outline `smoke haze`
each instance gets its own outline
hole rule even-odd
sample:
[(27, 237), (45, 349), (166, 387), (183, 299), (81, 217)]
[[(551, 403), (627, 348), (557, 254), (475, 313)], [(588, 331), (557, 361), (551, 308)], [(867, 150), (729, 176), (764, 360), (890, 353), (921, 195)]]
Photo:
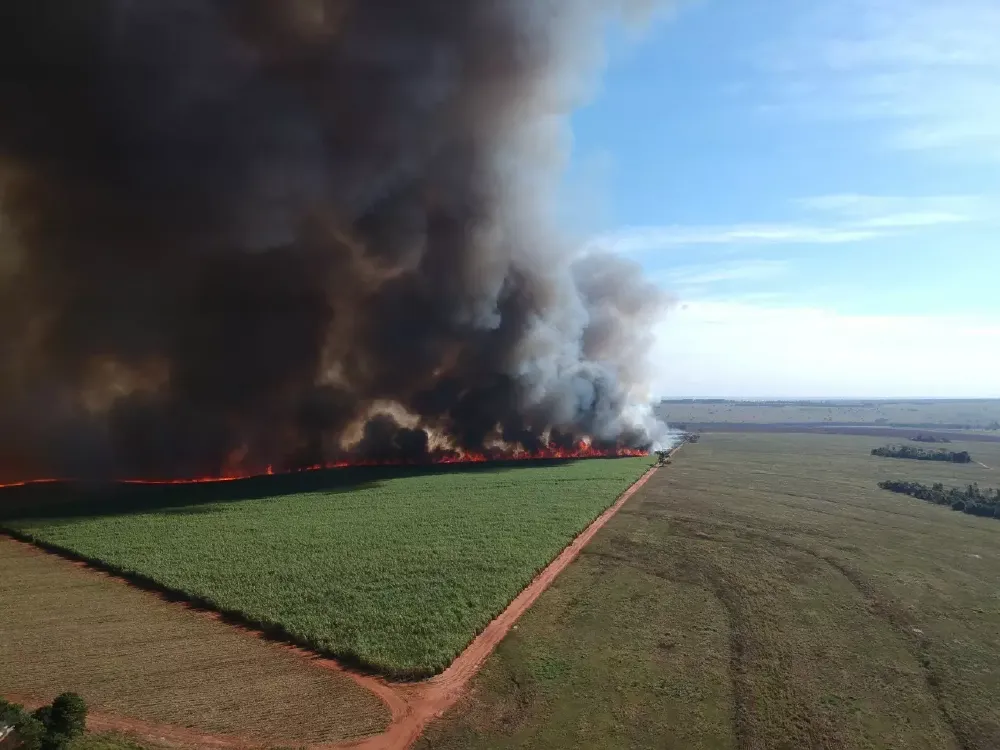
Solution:
[(615, 257), (575, 256), (547, 223), (547, 195), (560, 164), (560, 122), (599, 56), (599, 23), (622, 3), (585, 0), (173, 0), (169, 2), (12, 0), (0, 12), (0, 482), (43, 477), (181, 477), (310, 465), (350, 458), (416, 460), (466, 451), (491, 455), (592, 441), (597, 448), (648, 447), (663, 428), (640, 407), (649, 328), (664, 302), (636, 268)]

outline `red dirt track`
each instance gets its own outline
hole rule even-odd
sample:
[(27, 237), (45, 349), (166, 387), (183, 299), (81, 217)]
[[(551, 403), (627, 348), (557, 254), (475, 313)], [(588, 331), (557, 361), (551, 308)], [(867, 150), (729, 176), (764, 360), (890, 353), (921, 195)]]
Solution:
[[(287, 646), (315, 663), (317, 667), (345, 673), (363, 687), (376, 694), (390, 710), (391, 722), (388, 729), (379, 735), (346, 742), (312, 745), (309, 750), (406, 750), (418, 739), (429, 722), (442, 714), (458, 700), (467, 684), (520, 617), (569, 565), (596, 534), (650, 477), (656, 470), (655, 465), (625, 491), (618, 499), (583, 531), (515, 598), (507, 608), (484, 629), (444, 672), (430, 679), (411, 683), (391, 682), (345, 668), (335, 661), (318, 657), (302, 649)], [(234, 735), (209, 735), (179, 726), (161, 725), (91, 711), (88, 717), (88, 729), (99, 731), (120, 731), (163, 745), (223, 749), (261, 747), (261, 743)]]

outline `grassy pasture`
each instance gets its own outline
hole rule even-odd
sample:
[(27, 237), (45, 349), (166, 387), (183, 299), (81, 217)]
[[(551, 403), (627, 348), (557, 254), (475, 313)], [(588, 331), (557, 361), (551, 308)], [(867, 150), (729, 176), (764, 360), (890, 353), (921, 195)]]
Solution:
[(659, 412), (670, 423), (687, 423), (778, 424), (785, 423), (818, 424), (833, 423), (868, 425), (884, 424), (906, 426), (961, 426), (973, 429), (983, 429), (1000, 420), (1000, 400), (972, 400), (857, 401), (762, 403), (728, 401), (712, 403), (702, 402), (668, 402), (660, 405)]
[[(436, 467), (424, 470), (385, 469), (328, 473), (328, 485), (303, 489), (300, 478), (269, 478), (262, 488), (259, 484), (170, 488), (165, 494), (138, 491), (148, 502), (130, 505), (127, 497), (106, 506), (82, 503), (31, 520), (23, 509), (3, 523), (17, 533), (232, 614), (326, 654), (393, 676), (420, 677), (442, 670), (565, 545), (653, 463), (649, 458), (516, 465)], [(307, 479), (323, 485), (323, 476)]]
[[(420, 750), (606, 748), (867, 748), (991, 750), (1000, 746), (1000, 531), (994, 522), (877, 489), (877, 481), (893, 478), (958, 486), (975, 480), (984, 486), (1000, 485), (1000, 471), (979, 466), (895, 461), (868, 455), (884, 438), (813, 435), (738, 435), (713, 433), (686, 447), (617, 514), (501, 644), (463, 698), (417, 745)], [(989, 466), (1000, 467), (1000, 445), (955, 443)]]
[[(93, 711), (146, 722), (176, 725), (209, 734), (230, 734), (285, 746), (341, 741), (378, 733), (388, 725), (389, 713), (379, 699), (343, 675), (316, 668), (289, 650), (121, 583), (34, 548), (0, 537), (0, 695), (46, 702), (67, 689), (81, 693)], [(72, 743), (71, 750), (130, 750), (136, 746), (110, 735), (85, 735)]]

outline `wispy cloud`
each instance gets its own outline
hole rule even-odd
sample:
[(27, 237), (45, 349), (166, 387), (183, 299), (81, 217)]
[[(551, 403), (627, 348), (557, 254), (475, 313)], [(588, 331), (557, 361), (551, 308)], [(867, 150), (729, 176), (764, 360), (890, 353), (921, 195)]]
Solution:
[(928, 216), (928, 221), (919, 223), (950, 223), (954, 221), (969, 222), (987, 218), (993, 203), (982, 196), (970, 195), (906, 196), (895, 196), (852, 194), (834, 194), (801, 199), (795, 202), (804, 209), (885, 225), (895, 217)]
[(787, 271), (787, 263), (779, 260), (749, 259), (726, 263), (703, 265), (690, 265), (672, 269), (661, 274), (661, 280), (677, 287), (703, 286), (731, 282), (746, 282), (767, 280), (780, 276)]
[(630, 255), (641, 255), (694, 246), (832, 245), (862, 242), (936, 226), (973, 223), (986, 219), (985, 200), (972, 196), (928, 196), (906, 197), (844, 194), (812, 197), (796, 201), (797, 208), (809, 214), (801, 220), (777, 223), (744, 223), (725, 226), (714, 225), (700, 226), (685, 225), (628, 227), (593, 238), (586, 246), (590, 249), (604, 249)]
[(793, 270), (786, 260), (735, 257), (719, 259), (715, 262), (676, 265), (654, 271), (649, 275), (652, 281), (662, 287), (668, 289), (679, 299), (684, 301), (722, 299), (729, 301), (740, 300), (750, 303), (765, 301), (775, 302), (784, 295), (773, 290), (772, 282), (780, 280)]
[(615, 251), (624, 254), (639, 254), (702, 245), (828, 244), (835, 244), (857, 242), (881, 236), (883, 231), (854, 228), (788, 223), (784, 224), (745, 224), (726, 226), (662, 226), (628, 227), (594, 238), (587, 246)]
[(1000, 160), (1000, 13), (1000, 5), (994, 0), (827, 0), (815, 6), (808, 29), (798, 37), (799, 45), (782, 58), (783, 106), (825, 118), (864, 120), (882, 124), (886, 144), (898, 149), (942, 151), (967, 158)]
[(854, 194), (839, 194), (799, 199), (798, 204), (805, 209), (825, 213), (851, 221), (853, 226), (860, 228), (895, 230), (916, 229), (942, 225), (965, 224), (989, 220), (991, 216), (992, 203), (982, 196), (962, 195), (922, 196), (878, 196)]

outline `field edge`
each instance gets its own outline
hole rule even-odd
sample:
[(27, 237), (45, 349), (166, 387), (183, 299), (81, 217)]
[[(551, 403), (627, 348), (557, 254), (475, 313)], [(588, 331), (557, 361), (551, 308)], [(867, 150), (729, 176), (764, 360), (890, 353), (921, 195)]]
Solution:
[(196, 610), (215, 614), (227, 624), (252, 630), (268, 640), (299, 648), (315, 656), (333, 661), (349, 672), (399, 682), (413, 682), (430, 679), (443, 673), (488, 629), (547, 568), (562, 555), (606, 513), (648, 475), (655, 466), (652, 455), (650, 462), (623, 491), (612, 497), (547, 560), (536, 568), (521, 588), (501, 606), (490, 614), (484, 625), (470, 636), (468, 640), (448, 663), (437, 667), (394, 668), (369, 661), (352, 650), (328, 649), (317, 645), (306, 638), (294, 634), (279, 622), (250, 617), (241, 610), (221, 606), (209, 597), (198, 596), (179, 588), (167, 585), (150, 576), (46, 540), (31, 533), (7, 526), (0, 519), (0, 534), (108, 575), (122, 582), (175, 603), (182, 603)]

